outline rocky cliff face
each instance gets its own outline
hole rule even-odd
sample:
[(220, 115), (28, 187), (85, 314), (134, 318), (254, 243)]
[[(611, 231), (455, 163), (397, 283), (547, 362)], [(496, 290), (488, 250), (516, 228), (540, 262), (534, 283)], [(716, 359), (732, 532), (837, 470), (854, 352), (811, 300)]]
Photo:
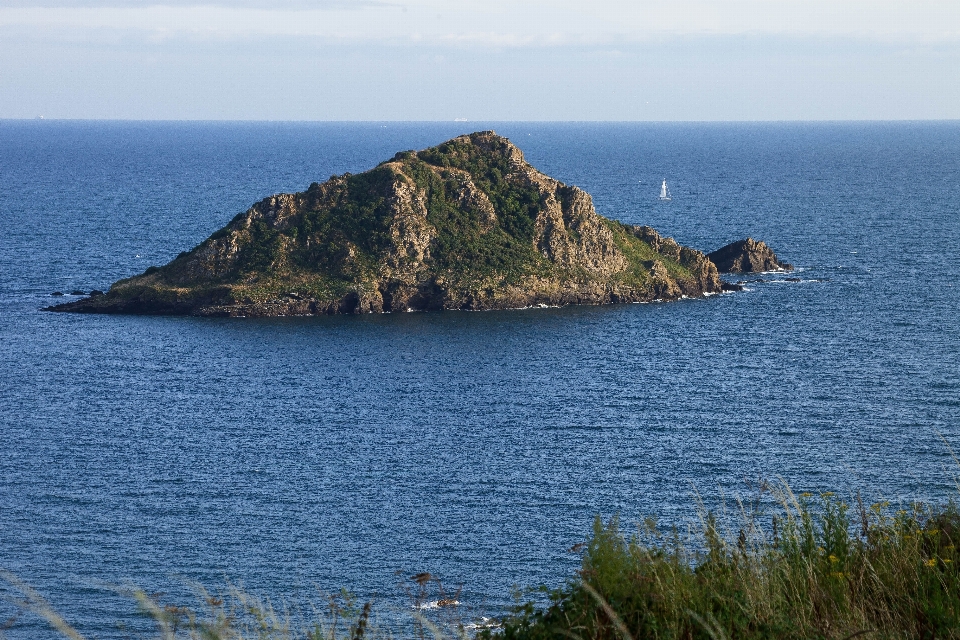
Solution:
[(717, 269), (707, 257), (645, 227), (629, 226), (598, 216), (587, 193), (546, 176), (526, 163), (519, 148), (490, 131), (462, 136), (421, 152), (403, 152), (364, 174), (336, 176), (301, 193), (275, 195), (260, 201), (191, 251), (180, 255), (167, 265), (115, 283), (106, 294), (50, 308), (74, 312), (264, 316), (450, 309), (495, 309), (543, 305), (596, 304), (674, 299), (721, 291)]
[(772, 250), (763, 242), (749, 238), (726, 245), (706, 256), (715, 264), (720, 272), (741, 274), (746, 273), (755, 273), (771, 271), (788, 271), (793, 270), (793, 266), (787, 263), (780, 262)]

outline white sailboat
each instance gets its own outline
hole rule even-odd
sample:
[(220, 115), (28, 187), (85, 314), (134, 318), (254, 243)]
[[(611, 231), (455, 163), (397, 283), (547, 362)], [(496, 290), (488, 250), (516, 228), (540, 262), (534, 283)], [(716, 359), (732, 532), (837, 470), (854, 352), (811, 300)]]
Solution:
[(662, 201), (669, 201), (672, 199), (665, 178), (662, 183), (659, 199)]

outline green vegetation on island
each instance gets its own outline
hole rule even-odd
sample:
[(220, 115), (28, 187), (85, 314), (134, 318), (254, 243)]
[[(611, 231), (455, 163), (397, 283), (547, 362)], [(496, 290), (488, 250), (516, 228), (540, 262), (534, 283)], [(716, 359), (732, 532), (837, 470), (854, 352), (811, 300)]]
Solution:
[(684, 247), (646, 227), (625, 225), (596, 214), (589, 194), (544, 175), (526, 163), (519, 149), (491, 131), (462, 136), (425, 150), (401, 152), (366, 173), (335, 176), (300, 193), (271, 196), (258, 203), (194, 248), (162, 267), (151, 267), (141, 275), (116, 282), (108, 292), (49, 308), (56, 311), (244, 316), (304, 315), (440, 309), (490, 309), (535, 306), (669, 300), (718, 292), (723, 289), (715, 265), (700, 252)]

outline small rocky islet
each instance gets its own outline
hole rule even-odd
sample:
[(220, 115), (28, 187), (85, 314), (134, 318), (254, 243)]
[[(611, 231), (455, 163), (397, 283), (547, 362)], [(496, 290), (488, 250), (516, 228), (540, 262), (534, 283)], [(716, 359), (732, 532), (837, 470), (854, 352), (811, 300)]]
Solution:
[(731, 243), (706, 255), (715, 264), (720, 272), (724, 273), (739, 274), (778, 271), (793, 271), (793, 266), (791, 264), (780, 262), (772, 250), (762, 241), (756, 241), (750, 238)]
[(525, 162), (522, 152), (507, 139), (489, 131), (461, 136), (420, 152), (406, 151), (362, 174), (335, 176), (300, 193), (275, 195), (260, 201), (190, 251), (182, 253), (166, 265), (114, 283), (107, 292), (46, 308), (52, 311), (99, 313), (261, 317), (455, 309), (470, 310), (640, 302), (702, 296), (730, 289), (718, 276), (721, 271), (740, 273), (786, 269), (764, 243), (746, 239), (707, 255), (661, 236), (650, 227), (627, 225), (598, 215), (587, 192), (548, 177)]

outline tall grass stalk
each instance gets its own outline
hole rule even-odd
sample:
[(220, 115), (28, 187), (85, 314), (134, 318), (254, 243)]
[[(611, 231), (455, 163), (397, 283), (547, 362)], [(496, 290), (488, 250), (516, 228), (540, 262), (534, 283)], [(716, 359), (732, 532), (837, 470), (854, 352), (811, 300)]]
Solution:
[[(214, 596), (198, 586), (199, 605), (194, 607), (166, 604), (138, 589), (123, 589), (119, 590), (130, 597), (155, 628), (155, 637), (162, 640), (359, 640), (391, 637), (376, 628), (372, 620), (372, 603), (368, 602), (359, 608), (350, 593), (344, 592), (329, 597), (326, 607), (315, 607), (309, 618), (278, 612), (270, 603), (231, 585), (223, 596)], [(72, 640), (88, 640), (65, 621), (35, 590), (9, 571), (0, 571), (0, 579), (23, 597), (11, 599), (13, 604), (44, 619), (62, 636)], [(4, 637), (0, 629), (0, 640)]]

